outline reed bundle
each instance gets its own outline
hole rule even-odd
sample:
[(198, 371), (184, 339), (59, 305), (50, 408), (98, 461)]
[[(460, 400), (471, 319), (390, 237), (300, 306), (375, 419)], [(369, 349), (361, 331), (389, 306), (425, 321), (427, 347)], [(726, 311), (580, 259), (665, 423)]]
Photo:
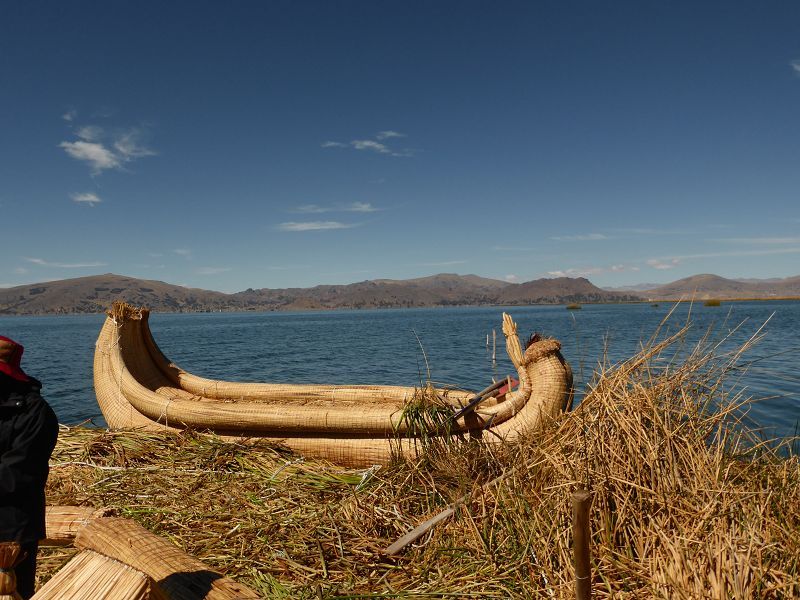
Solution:
[(53, 546), (70, 545), (74, 542), (78, 530), (94, 519), (110, 516), (113, 511), (105, 508), (96, 509), (92, 507), (60, 506), (46, 506), (46, 513), (46, 540), (43, 541), (43, 545)]
[(21, 558), (20, 555), (21, 549), (19, 544), (14, 542), (4, 542), (0, 544), (0, 600), (20, 600), (20, 596), (17, 592), (17, 585), (16, 576), (13, 569)]
[[(687, 349), (684, 330), (646, 344), (638, 354), (620, 365), (600, 365), (578, 410), (555, 417), (549, 428), (502, 446), (466, 438), (427, 447), (417, 459), (400, 458), (382, 468), (348, 469), (299, 457), (276, 445), (232, 443), (187, 432), (180, 434), (63, 429), (54, 457), (48, 491), (50, 503), (112, 507), (216, 569), (271, 598), (435, 597), (572, 598), (575, 575), (572, 556), (570, 493), (582, 486), (591, 491), (592, 594), (597, 598), (779, 598), (800, 596), (800, 459), (763, 441), (743, 425), (744, 398), (732, 391), (730, 379), (748, 345), (727, 354), (709, 337)], [(398, 557), (388, 558), (381, 551), (417, 525), (464, 497), (449, 522), (432, 529)], [(56, 570), (69, 551), (62, 548), (42, 560), (44, 577)], [(417, 424), (442, 424), (423, 407), (436, 404), (421, 401)]]
[(78, 531), (75, 544), (78, 548), (94, 550), (132, 567), (145, 574), (158, 583), (158, 587), (170, 600), (196, 600), (203, 598), (210, 600), (257, 600), (258, 596), (243, 586), (210, 570), (204, 563), (184, 553), (168, 541), (151, 533), (138, 524), (128, 519), (107, 517), (92, 520)]
[(164, 596), (151, 588), (151, 582), (146, 575), (122, 563), (92, 551), (83, 551), (78, 554), (36, 593), (33, 600), (54, 600), (66, 598), (73, 600), (167, 600)]

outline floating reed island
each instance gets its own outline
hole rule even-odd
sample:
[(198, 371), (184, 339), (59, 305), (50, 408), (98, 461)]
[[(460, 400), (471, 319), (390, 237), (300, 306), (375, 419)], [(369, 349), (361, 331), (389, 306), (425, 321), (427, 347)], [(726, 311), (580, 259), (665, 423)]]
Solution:
[[(278, 441), (253, 445), (189, 431), (112, 431), (64, 427), (53, 457), (47, 495), (49, 503), (111, 509), (170, 542), (216, 571), (267, 598), (574, 598), (571, 492), (582, 487), (590, 491), (591, 590), (595, 598), (787, 598), (800, 596), (800, 459), (787, 448), (766, 444), (742, 423), (747, 400), (731, 390), (748, 346), (722, 354), (717, 339), (705, 338), (694, 347), (686, 345), (686, 328), (647, 342), (637, 355), (617, 365), (599, 365), (577, 410), (558, 414), (535, 433), (522, 435), (501, 445), (466, 436), (440, 437), (413, 455), (396, 456), (388, 465), (354, 469), (293, 453)], [(411, 530), (449, 510), (451, 516), (393, 557), (385, 550)], [(67, 546), (40, 551), (42, 584), (78, 550)]]
[[(347, 466), (368, 466), (387, 463), (396, 451), (413, 455), (428, 438), (456, 435), (485, 436), (490, 444), (510, 440), (541, 425), (569, 407), (572, 399), (572, 371), (559, 352), (561, 343), (551, 339), (532, 342), (523, 353), (513, 319), (504, 314), (503, 328), (507, 351), (517, 371), (518, 381), (499, 382), (478, 393), (456, 390), (397, 386), (257, 383), (240, 383), (207, 379), (187, 372), (168, 360), (157, 346), (148, 325), (149, 310), (115, 302), (97, 339), (94, 363), (94, 381), (98, 403), (109, 427), (116, 429), (175, 430), (193, 429), (229, 437), (271, 439), (306, 456), (322, 458)], [(429, 421), (434, 412), (420, 409), (436, 407), (436, 419)]]

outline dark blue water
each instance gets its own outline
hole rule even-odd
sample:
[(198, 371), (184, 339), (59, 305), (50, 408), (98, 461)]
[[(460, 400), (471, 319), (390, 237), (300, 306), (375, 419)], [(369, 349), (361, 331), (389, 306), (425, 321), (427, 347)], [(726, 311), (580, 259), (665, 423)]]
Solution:
[[(152, 314), (151, 327), (156, 340), (166, 355), (185, 369), (202, 376), (232, 380), (310, 383), (364, 383), (416, 385), (429, 374), (434, 381), (475, 389), (485, 387), (493, 377), (514, 372), (505, 354), (501, 325), (502, 307), (281, 313)], [(717, 339), (745, 322), (721, 349), (735, 348), (747, 339), (769, 318), (764, 337), (744, 358), (742, 363), (753, 363), (729, 385), (743, 387), (747, 395), (764, 399), (753, 405), (750, 416), (773, 435), (794, 436), (800, 417), (800, 341), (800, 302), (729, 302), (720, 307), (691, 306), (692, 337), (696, 340), (711, 327)], [(0, 318), (0, 333), (25, 344), (24, 369), (44, 382), (44, 393), (62, 422), (70, 424), (92, 419), (96, 424), (104, 424), (92, 388), (92, 360), (94, 344), (104, 317), (100, 315)], [(607, 349), (609, 359), (615, 362), (629, 357), (654, 331), (672, 307), (662, 302), (657, 308), (645, 303), (630, 305), (584, 305), (581, 311), (570, 311), (561, 306), (512, 307), (507, 309), (517, 322), (522, 343), (535, 330), (562, 340), (564, 357), (572, 364), (577, 384), (587, 380)], [(666, 328), (673, 331), (687, 320), (690, 307), (684, 304), (677, 309)], [(497, 330), (497, 362), (493, 365), (485, 337)]]

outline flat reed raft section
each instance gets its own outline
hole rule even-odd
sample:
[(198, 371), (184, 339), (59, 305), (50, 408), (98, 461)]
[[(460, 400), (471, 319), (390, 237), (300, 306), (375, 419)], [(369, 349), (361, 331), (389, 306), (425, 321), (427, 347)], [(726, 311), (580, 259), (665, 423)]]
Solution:
[[(584, 484), (591, 492), (592, 593), (596, 598), (783, 598), (800, 596), (800, 462), (796, 455), (760, 442), (740, 424), (743, 397), (730, 394), (726, 380), (735, 370), (745, 347), (724, 355), (710, 338), (687, 351), (683, 330), (646, 345), (640, 353), (622, 364), (598, 369), (583, 403), (574, 411), (559, 415), (534, 435), (500, 445), (458, 437), (436, 440), (413, 458), (399, 458), (380, 468), (343, 468), (320, 460), (304, 459), (276, 445), (234, 443), (192, 433), (110, 432), (81, 428), (63, 429), (52, 462), (47, 502), (111, 508), (174, 543), (213, 568), (270, 598), (452, 597), (457, 598), (570, 598), (574, 589), (570, 494)], [(450, 521), (439, 525), (395, 558), (381, 553), (394, 540), (467, 494)], [(39, 574), (47, 580), (75, 549), (43, 549)]]

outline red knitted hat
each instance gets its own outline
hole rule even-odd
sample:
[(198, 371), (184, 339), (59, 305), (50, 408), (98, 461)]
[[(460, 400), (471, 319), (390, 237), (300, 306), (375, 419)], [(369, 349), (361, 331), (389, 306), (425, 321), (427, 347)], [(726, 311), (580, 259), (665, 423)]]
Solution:
[(0, 336), (0, 371), (13, 378), (20, 381), (28, 381), (29, 379), (20, 366), (21, 360), (24, 350), (23, 346), (4, 336)]

